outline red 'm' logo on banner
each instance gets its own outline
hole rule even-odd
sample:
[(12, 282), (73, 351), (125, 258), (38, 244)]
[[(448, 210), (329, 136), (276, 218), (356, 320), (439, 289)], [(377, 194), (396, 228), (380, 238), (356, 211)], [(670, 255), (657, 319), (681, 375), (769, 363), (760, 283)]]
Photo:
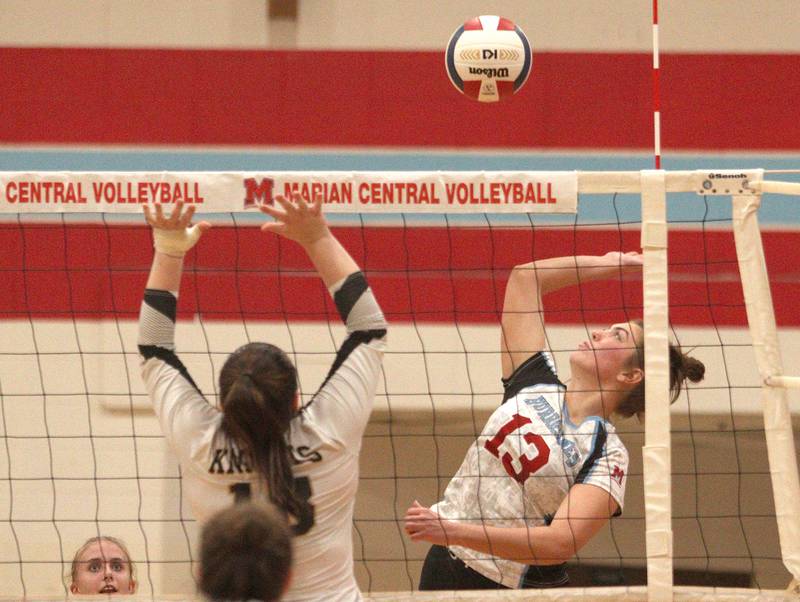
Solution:
[(246, 178), (243, 182), (245, 189), (244, 208), (247, 209), (262, 204), (274, 204), (273, 194), (274, 180), (271, 178), (263, 178), (259, 181), (254, 178)]

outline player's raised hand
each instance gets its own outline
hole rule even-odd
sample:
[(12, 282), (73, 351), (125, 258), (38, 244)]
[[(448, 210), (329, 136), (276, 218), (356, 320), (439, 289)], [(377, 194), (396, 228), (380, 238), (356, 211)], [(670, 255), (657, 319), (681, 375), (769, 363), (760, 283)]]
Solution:
[(298, 194), (294, 194), (290, 201), (282, 196), (276, 197), (276, 206), (261, 205), (260, 210), (275, 220), (261, 225), (262, 232), (272, 232), (299, 243), (303, 246), (308, 246), (330, 234), (322, 209), (323, 200), (321, 196), (316, 196), (310, 203), (306, 201)]
[(154, 246), (157, 251), (174, 257), (181, 257), (196, 244), (202, 234), (212, 226), (209, 222), (203, 221), (191, 226), (191, 222), (195, 211), (194, 206), (190, 206), (187, 210), (183, 212), (183, 203), (178, 202), (169, 215), (165, 215), (161, 204), (155, 204), (153, 208), (148, 205), (143, 206), (146, 221), (153, 228)]

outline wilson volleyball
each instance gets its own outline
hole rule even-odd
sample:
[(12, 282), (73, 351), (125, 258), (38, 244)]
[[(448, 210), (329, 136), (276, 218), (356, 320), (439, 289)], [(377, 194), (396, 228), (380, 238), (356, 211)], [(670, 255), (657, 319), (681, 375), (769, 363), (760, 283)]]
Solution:
[(497, 16), (483, 15), (468, 20), (453, 33), (447, 46), (446, 55), (446, 69), (450, 80), (457, 89), (469, 97), (482, 102), (496, 102), (510, 96), (519, 90), (527, 79), (531, 69), (531, 49), (527, 38), (521, 29), (508, 19)]

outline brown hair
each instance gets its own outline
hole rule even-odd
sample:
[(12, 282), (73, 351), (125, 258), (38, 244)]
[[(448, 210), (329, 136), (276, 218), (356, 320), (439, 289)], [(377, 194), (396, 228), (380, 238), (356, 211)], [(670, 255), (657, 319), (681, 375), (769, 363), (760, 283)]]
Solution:
[(287, 355), (278, 347), (265, 343), (250, 343), (238, 349), (228, 357), (220, 373), (219, 386), (223, 415), (222, 428), (251, 459), (257, 471), (266, 482), (269, 498), (277, 507), (298, 518), (308, 511), (308, 502), (295, 493), (292, 471), (292, 458), (285, 436), (294, 413), (293, 402), (298, 389), (296, 369)]
[[(704, 378), (705, 366), (701, 361), (684, 353), (679, 346), (670, 343), (669, 347), (671, 404), (675, 402), (679, 396), (687, 379), (695, 383), (699, 382)], [(623, 417), (631, 417), (645, 410), (645, 378), (642, 379), (623, 402), (617, 407), (615, 413)], [(643, 336), (636, 347), (633, 362), (638, 368), (644, 369), (645, 358)], [(642, 320), (633, 320), (632, 323), (644, 328)]]
[(132, 581), (135, 577), (135, 566), (130, 557), (130, 554), (125, 544), (120, 539), (109, 536), (97, 536), (89, 539), (76, 551), (71, 564), (71, 577), (73, 584), (77, 578), (77, 574), (80, 562), (80, 557), (87, 548), (94, 543), (98, 543), (106, 541), (119, 547), (123, 553), (125, 562), (128, 564)]
[(202, 593), (215, 600), (259, 600), (267, 602), (279, 599), (287, 583), (292, 560), (291, 536), (289, 527), (285, 519), (272, 505), (246, 502), (235, 504), (215, 514), (204, 526), (200, 538), (200, 572), (199, 587)]

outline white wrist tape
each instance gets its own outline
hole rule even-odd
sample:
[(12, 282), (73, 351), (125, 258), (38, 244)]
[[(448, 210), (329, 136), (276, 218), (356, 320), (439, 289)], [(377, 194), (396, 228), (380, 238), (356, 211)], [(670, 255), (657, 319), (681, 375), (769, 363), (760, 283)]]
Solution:
[(201, 229), (196, 225), (180, 230), (172, 230), (157, 228), (153, 228), (154, 247), (157, 251), (172, 256), (181, 257), (196, 244), (201, 235)]

